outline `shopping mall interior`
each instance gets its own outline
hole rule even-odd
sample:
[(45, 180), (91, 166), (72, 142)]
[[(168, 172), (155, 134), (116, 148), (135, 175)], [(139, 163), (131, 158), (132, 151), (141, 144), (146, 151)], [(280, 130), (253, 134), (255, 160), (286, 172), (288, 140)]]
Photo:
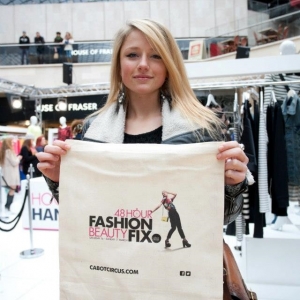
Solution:
[[(38, 137), (44, 137), (45, 144), (52, 145), (55, 140), (79, 140), (86, 118), (103, 107), (110, 94), (111, 66), (115, 34), (129, 19), (152, 19), (166, 26), (174, 37), (182, 56), (189, 83), (198, 101), (204, 106), (213, 110), (225, 124), (224, 136), (243, 145), (249, 159), (248, 168), (253, 181), (243, 193), (243, 207), (237, 218), (229, 224), (217, 223), (203, 231), (208, 244), (217, 239), (221, 248), (222, 237), (230, 247), (248, 290), (255, 292), (258, 300), (299, 300), (300, 287), (300, 159), (298, 155), (300, 147), (299, 131), (300, 97), (300, 0), (209, 0), (0, 0), (0, 91), (0, 146), (7, 139), (12, 139), (15, 156), (20, 155), (25, 140), (33, 140), (32, 148), (36, 148)], [(14, 196), (9, 212), (6, 207), (9, 188), (0, 180), (0, 300), (114, 299), (142, 299), (134, 291), (135, 285), (127, 278), (122, 281), (110, 274), (102, 280), (103, 272), (94, 272), (95, 281), (88, 281), (91, 272), (82, 269), (80, 274), (66, 274), (66, 264), (75, 264), (68, 268), (76, 273), (81, 262), (80, 250), (87, 247), (83, 243), (78, 246), (70, 235), (69, 255), (77, 262), (67, 262), (62, 254), (66, 247), (62, 240), (62, 231), (68, 227), (59, 216), (59, 209), (67, 209), (60, 214), (73, 220), (72, 228), (77, 232), (82, 221), (54, 198), (43, 176), (39, 175), (36, 164), (25, 174), (20, 163), (20, 189)], [(161, 282), (170, 287), (164, 295), (159, 280), (152, 282), (153, 287), (139, 291), (143, 299), (223, 299), (220, 294), (223, 282), (216, 285), (216, 297), (198, 291), (193, 285), (195, 280), (186, 271), (180, 288), (176, 287), (177, 280), (168, 279), (169, 265), (164, 253), (171, 252), (171, 261), (180, 261), (183, 252), (196, 249), (194, 240), (191, 248), (164, 248), (164, 239), (156, 259), (154, 250), (146, 259), (148, 267), (155, 269), (155, 261), (162, 263), (158, 273)], [(82, 176), (81, 166), (89, 174), (89, 167), (77, 164), (72, 185), (86, 180), (100, 193), (101, 186), (95, 177)], [(119, 182), (126, 179), (116, 177), (115, 185), (109, 187), (114, 195), (128, 193), (120, 190)], [(74, 141), (82, 146), (93, 158), (93, 149), (87, 145), (91, 142)], [(81, 293), (76, 296), (71, 291), (74, 277)], [(103, 293), (95, 294), (94, 289), (101, 278)], [(115, 246), (111, 248), (120, 258), (128, 256)], [(68, 202), (73, 206), (86, 208), (85, 198), (81, 203)], [(148, 278), (137, 281), (146, 286), (152, 283)], [(112, 259), (96, 262), (93, 257), (93, 264), (108, 264)], [(176, 201), (177, 209), (183, 212), (184, 208)], [(187, 287), (195, 289), (194, 293), (186, 293)], [(221, 261), (220, 255), (208, 259)], [(95, 249), (86, 251), (92, 258)], [(189, 275), (194, 282), (185, 281)], [(116, 283), (124, 286), (119, 291)], [(185, 213), (179, 215), (183, 222)], [(215, 226), (219, 233), (211, 231)], [(188, 210), (186, 218), (192, 217)], [(215, 277), (223, 280), (222, 274)], [(85, 194), (80, 192), (78, 198)]]

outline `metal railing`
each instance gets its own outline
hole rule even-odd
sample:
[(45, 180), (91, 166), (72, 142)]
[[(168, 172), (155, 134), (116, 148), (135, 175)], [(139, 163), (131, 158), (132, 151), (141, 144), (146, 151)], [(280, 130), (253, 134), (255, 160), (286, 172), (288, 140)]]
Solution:
[(145, 0), (0, 0), (0, 5), (14, 5), (33, 4), (44, 4), (63, 3), (69, 3), (92, 2), (111, 2), (134, 1), (147, 1)]
[[(256, 4), (260, 7), (259, 5), (263, 5), (261, 8), (265, 7), (266, 9), (259, 10), (255, 15), (255, 16), (237, 19), (235, 21), (229, 22), (224, 23), (212, 28), (207, 29), (205, 32), (205, 36), (214, 36), (223, 35), (231, 31), (235, 31), (240, 30), (248, 26), (279, 17), (298, 11), (300, 8), (294, 7), (288, 4), (279, 5), (275, 7), (267, 9), (267, 5), (260, 2), (257, 2), (261, 4)], [(250, 3), (254, 3), (257, 1), (253, 1)]]
[[(247, 43), (243, 46), (252, 47), (284, 39), (289, 38), (300, 35), (300, 9), (295, 11), (281, 16), (266, 20), (250, 25), (244, 26), (237, 30), (229, 31), (222, 34), (216, 35), (210, 38), (205, 39), (205, 47), (206, 53), (205, 57), (207, 58), (224, 54), (228, 53), (227, 51), (223, 51), (231, 44), (235, 43), (234, 38), (239, 36), (239, 40), (246, 37)], [(232, 51), (236, 51), (236, 47), (232, 47)]]

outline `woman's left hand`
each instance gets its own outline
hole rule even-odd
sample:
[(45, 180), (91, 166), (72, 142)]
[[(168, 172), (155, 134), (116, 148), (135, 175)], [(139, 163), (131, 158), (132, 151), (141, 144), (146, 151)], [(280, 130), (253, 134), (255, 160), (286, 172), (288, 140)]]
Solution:
[(247, 171), (247, 165), (249, 160), (242, 149), (240, 144), (235, 141), (226, 142), (218, 148), (219, 151), (217, 155), (217, 160), (225, 160), (225, 185), (233, 185), (237, 184), (241, 182), (245, 179)]

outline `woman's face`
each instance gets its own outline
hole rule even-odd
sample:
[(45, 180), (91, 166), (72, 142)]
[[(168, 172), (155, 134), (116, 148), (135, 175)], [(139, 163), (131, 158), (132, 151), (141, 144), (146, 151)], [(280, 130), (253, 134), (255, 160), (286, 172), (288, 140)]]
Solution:
[(46, 140), (44, 136), (41, 140), (41, 144), (42, 146), (46, 145)]
[(127, 37), (121, 49), (120, 54), (121, 76), (123, 83), (129, 91), (129, 97), (131, 93), (139, 95), (143, 95), (157, 93), (165, 81), (167, 74), (166, 68), (161, 58), (155, 50), (151, 46), (142, 32), (138, 30), (133, 30)]

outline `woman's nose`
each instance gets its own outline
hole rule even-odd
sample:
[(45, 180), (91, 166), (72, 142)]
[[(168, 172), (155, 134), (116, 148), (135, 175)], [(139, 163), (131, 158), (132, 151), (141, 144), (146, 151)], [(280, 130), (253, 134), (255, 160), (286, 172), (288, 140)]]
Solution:
[(139, 69), (148, 69), (149, 67), (149, 63), (148, 59), (146, 55), (142, 55), (140, 60), (139, 63)]

